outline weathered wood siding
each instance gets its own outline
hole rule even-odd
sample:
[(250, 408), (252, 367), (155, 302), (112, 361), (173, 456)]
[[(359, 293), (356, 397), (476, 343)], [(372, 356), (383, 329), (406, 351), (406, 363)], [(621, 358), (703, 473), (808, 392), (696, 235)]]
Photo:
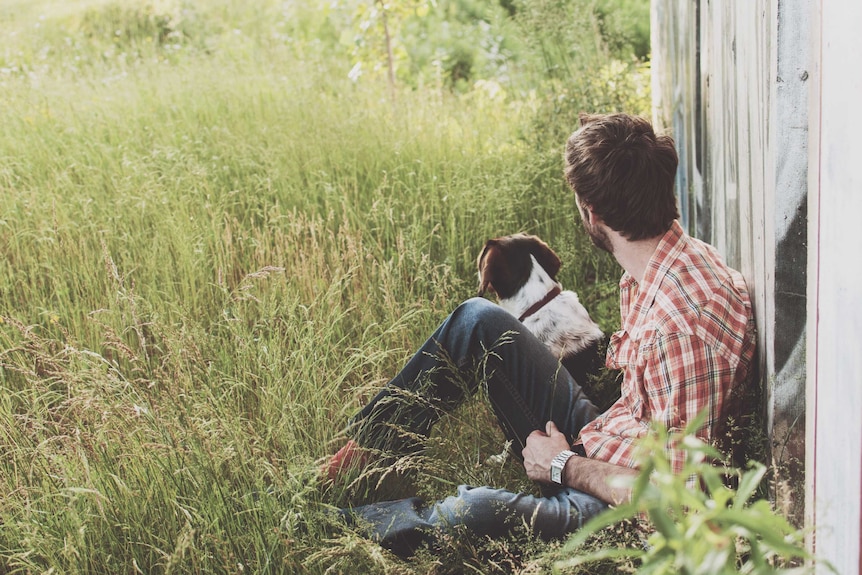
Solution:
[[(810, 544), (816, 556), (831, 563), (843, 575), (862, 572), (862, 270), (862, 234), (859, 223), (862, 212), (862, 40), (862, 0), (652, 0), (654, 120), (674, 133), (682, 160), (677, 181), (683, 221), (691, 233), (716, 245), (731, 264), (742, 270), (754, 296), (759, 330), (761, 377), (765, 393), (767, 424), (776, 471), (775, 495), (784, 510), (801, 523), (803, 484), (806, 523), (813, 528)], [(830, 572), (820, 560), (817, 573)]]
[[(810, 348), (808, 366), (808, 470), (809, 482), (808, 515), (816, 530), (812, 546), (816, 556), (830, 560), (841, 575), (862, 573), (862, 381), (862, 232), (860, 221), (862, 214), (862, 50), (862, 2), (858, 0), (823, 0), (817, 2), (812, 24), (815, 31), (812, 102), (809, 115), (811, 123), (810, 186), (812, 190), (810, 235), (812, 240), (809, 299)], [(817, 573), (830, 573), (821, 563)]]
[[(775, 492), (789, 504), (784, 485), (795, 491), (797, 502), (804, 497), (805, 421), (806, 246), (807, 166), (807, 70), (810, 42), (806, 36), (807, 26), (799, 26), (811, 4), (806, 0), (724, 0), (652, 0), (652, 16), (654, 121), (674, 133), (681, 159), (677, 181), (682, 217), (690, 233), (715, 245), (730, 264), (743, 272), (753, 297), (758, 327), (765, 416), (778, 476), (785, 482)], [(789, 510), (802, 522), (802, 505), (796, 505)]]

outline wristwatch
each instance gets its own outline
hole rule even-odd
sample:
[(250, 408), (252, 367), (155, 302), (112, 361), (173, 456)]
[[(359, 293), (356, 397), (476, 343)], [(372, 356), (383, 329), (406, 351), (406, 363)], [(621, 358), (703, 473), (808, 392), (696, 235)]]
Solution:
[(553, 483), (562, 484), (563, 480), (563, 471), (568, 460), (577, 454), (569, 450), (564, 450), (555, 456), (552, 460), (550, 466), (550, 478)]

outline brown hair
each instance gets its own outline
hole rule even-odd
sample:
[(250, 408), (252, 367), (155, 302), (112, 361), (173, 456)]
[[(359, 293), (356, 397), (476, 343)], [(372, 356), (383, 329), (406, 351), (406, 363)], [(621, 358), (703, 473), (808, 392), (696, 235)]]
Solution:
[(568, 138), (565, 155), (565, 173), (566, 179), (582, 205), (588, 206), (608, 226), (630, 240), (646, 239), (664, 234), (679, 216), (673, 188), (678, 159), (672, 138), (668, 136), (657, 136), (649, 122), (643, 118), (622, 114), (594, 115), (580, 114), (581, 128)]

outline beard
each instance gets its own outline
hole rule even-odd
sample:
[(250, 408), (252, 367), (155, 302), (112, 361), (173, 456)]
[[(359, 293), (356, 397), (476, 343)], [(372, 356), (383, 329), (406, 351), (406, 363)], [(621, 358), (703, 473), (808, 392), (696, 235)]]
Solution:
[(591, 226), (586, 219), (581, 219), (585, 230), (594, 246), (613, 255), (613, 246), (606, 230), (597, 226)]

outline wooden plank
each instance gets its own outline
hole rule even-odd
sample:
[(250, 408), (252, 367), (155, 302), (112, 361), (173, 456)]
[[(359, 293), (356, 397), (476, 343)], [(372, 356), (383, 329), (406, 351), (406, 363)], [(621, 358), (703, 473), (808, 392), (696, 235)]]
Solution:
[[(765, 409), (778, 479), (801, 489), (804, 484), (804, 420), (805, 296), (806, 257), (798, 255), (805, 245), (804, 208), (801, 219), (787, 219), (805, 205), (805, 114), (798, 114), (799, 98), (808, 88), (800, 81), (779, 80), (779, 71), (794, 70), (807, 58), (808, 50), (798, 31), (805, 26), (796, 16), (810, 0), (752, 0), (740, 2), (653, 0), (654, 84), (657, 116), (672, 125), (682, 161), (677, 182), (686, 230), (716, 246), (731, 266), (743, 272), (752, 295), (759, 332), (760, 374), (766, 397)], [(699, 30), (699, 60), (691, 40), (691, 30)], [(788, 501), (787, 509), (802, 510)], [(801, 511), (793, 519), (802, 524)]]
[[(857, 96), (862, 92), (862, 67), (848, 64), (847, 55), (862, 53), (862, 36), (857, 33), (862, 17), (862, 4), (855, 0), (822, 0), (819, 7), (818, 103), (814, 112), (820, 116), (816, 142), (818, 150), (812, 169), (816, 170), (817, 202), (812, 234), (815, 240), (809, 270), (816, 286), (813, 362), (809, 361), (809, 380), (816, 390), (809, 411), (810, 436), (814, 439), (812, 516), (816, 527), (814, 550), (818, 556), (831, 562), (839, 573), (854, 573), (861, 561), (862, 516), (858, 494), (862, 491), (862, 468), (857, 464), (862, 448), (862, 356), (859, 349), (862, 338), (862, 273), (858, 264), (862, 246), (858, 217), (862, 210), (862, 180), (857, 165), (862, 154), (862, 141), (858, 136), (862, 127), (862, 111)], [(823, 564), (818, 564), (818, 573), (829, 573)]]
[(770, 77), (771, 111), (769, 170), (775, 191), (771, 217), (767, 221), (771, 240), (765, 243), (774, 262), (766, 321), (774, 327), (768, 344), (767, 369), (771, 377), (768, 425), (773, 448), (777, 482), (785, 481), (790, 500), (798, 503), (786, 506), (797, 524), (804, 524), (804, 506), (797, 504), (805, 498), (805, 353), (806, 347), (807, 189), (807, 104), (809, 91), (807, 70), (810, 64), (810, 0), (782, 0), (777, 6), (771, 34), (776, 40)]

